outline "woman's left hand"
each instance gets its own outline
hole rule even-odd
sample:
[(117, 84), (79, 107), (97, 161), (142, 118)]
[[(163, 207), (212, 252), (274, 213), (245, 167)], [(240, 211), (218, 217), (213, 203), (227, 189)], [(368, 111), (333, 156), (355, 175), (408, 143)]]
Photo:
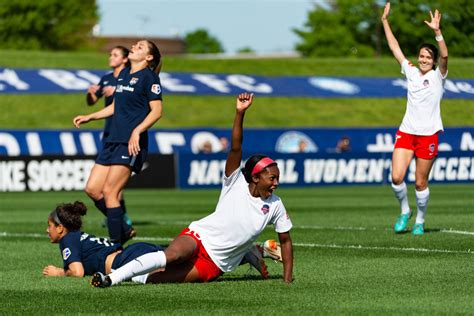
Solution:
[(430, 13), (431, 21), (429, 22), (425, 20), (424, 23), (430, 27), (433, 31), (439, 31), (440, 27), (441, 13), (437, 10), (435, 10), (435, 14), (433, 16), (433, 14), (430, 10)]
[(140, 133), (135, 129), (134, 129), (129, 140), (128, 146), (128, 150), (130, 155), (135, 156), (140, 152), (140, 147), (139, 143), (140, 139)]

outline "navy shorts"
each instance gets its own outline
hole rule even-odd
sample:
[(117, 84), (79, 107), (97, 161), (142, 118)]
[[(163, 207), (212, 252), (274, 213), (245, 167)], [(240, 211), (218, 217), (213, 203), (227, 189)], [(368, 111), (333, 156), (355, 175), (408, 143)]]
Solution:
[(121, 252), (116, 255), (112, 264), (112, 269), (117, 269), (122, 266), (131, 261), (143, 255), (148, 253), (160, 251), (164, 251), (164, 248), (158, 245), (143, 242), (139, 242), (130, 245), (124, 248)]
[(125, 165), (130, 167), (134, 173), (139, 173), (142, 169), (143, 165), (146, 160), (148, 151), (149, 150), (142, 148), (137, 156), (130, 156), (128, 150), (128, 143), (113, 143), (107, 142), (98, 156), (95, 162), (101, 165)]

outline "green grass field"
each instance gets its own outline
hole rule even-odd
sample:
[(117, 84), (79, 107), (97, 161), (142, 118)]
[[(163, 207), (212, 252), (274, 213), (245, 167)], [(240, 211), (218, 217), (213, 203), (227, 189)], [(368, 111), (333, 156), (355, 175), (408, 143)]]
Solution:
[[(472, 222), (472, 185), (432, 185), (430, 204), (426, 222), (427, 232), (423, 237), (414, 237), (410, 233), (395, 235), (391, 229), (398, 212), (397, 204), (389, 186), (335, 187), (300, 189), (281, 189), (277, 192), (283, 199), (294, 224), (291, 234), (295, 247), (295, 282), (288, 286), (281, 281), (281, 264), (268, 261), (271, 279), (260, 280), (255, 270), (249, 274), (246, 265), (212, 283), (200, 284), (137, 285), (129, 283), (107, 289), (92, 288), (88, 283), (88, 278), (45, 278), (40, 274), (46, 264), (62, 265), (58, 245), (50, 244), (45, 232), (47, 216), (57, 203), (73, 201), (77, 199), (86, 200), (91, 212), (85, 217), (85, 231), (101, 236), (107, 235), (106, 229), (101, 227), (102, 216), (85, 197), (83, 192), (3, 193), (0, 211), (0, 243), (2, 251), (0, 258), (0, 314), (93, 314), (97, 313), (182, 315), (187, 314), (247, 314), (251, 315), (316, 314), (427, 314), (472, 314), (474, 290), (472, 286), (473, 235)], [(219, 193), (215, 190), (184, 191), (174, 190), (127, 190), (126, 197), (129, 210), (139, 235), (135, 240), (165, 244), (193, 220), (203, 217), (213, 209)], [(270, 226), (260, 237), (259, 241), (277, 237)]]

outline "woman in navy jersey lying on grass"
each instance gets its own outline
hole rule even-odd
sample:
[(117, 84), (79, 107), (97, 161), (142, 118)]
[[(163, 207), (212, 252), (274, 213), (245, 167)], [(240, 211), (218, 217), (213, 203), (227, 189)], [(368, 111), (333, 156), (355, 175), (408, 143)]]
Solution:
[(142, 242), (133, 244), (123, 249), (121, 244), (113, 243), (105, 238), (99, 238), (81, 231), (82, 223), (82, 216), (86, 215), (87, 210), (86, 206), (81, 202), (77, 202), (58, 205), (54, 211), (49, 214), (47, 233), (52, 243), (59, 243), (61, 253), (63, 260), (63, 268), (58, 267), (51, 265), (46, 266), (43, 270), (43, 275), (48, 276), (67, 276), (82, 277), (86, 275), (91, 275), (95, 272), (110, 273), (111, 271), (147, 253), (162, 250), (164, 249), (157, 245)]
[(107, 216), (109, 235), (112, 241), (123, 244), (135, 235), (135, 230), (124, 222), (124, 212), (120, 203), (120, 193), (127, 183), (132, 171), (139, 174), (146, 159), (148, 150), (148, 129), (160, 119), (162, 112), (162, 91), (159, 77), (155, 72), (161, 63), (161, 55), (155, 44), (146, 40), (141, 40), (131, 47), (128, 57), (132, 67), (123, 69), (118, 76), (113, 103), (99, 111), (86, 115), (79, 115), (72, 120), (77, 129), (83, 124), (93, 120), (103, 119), (113, 115), (110, 132), (91, 172), (86, 189), (87, 194), (95, 201), (95, 205)]
[(273, 224), (278, 235), (281, 246), (281, 258), (283, 262), (283, 281), (289, 283), (293, 281), (293, 249), (289, 231), (292, 227), (292, 223), (280, 198), (273, 193), (279, 183), (279, 169), (276, 162), (267, 156), (257, 155), (250, 157), (241, 169), (244, 114), (253, 102), (253, 94), (243, 93), (236, 98), (236, 112), (233, 125), (231, 146), (227, 158), (221, 192), (215, 211), (206, 217), (193, 222), (174, 239), (166, 250), (149, 253), (142, 256), (107, 275), (100, 271), (94, 274), (91, 283), (97, 287), (107, 287), (146, 273), (152, 272), (146, 279), (146, 283), (183, 282), (206, 282), (214, 280), (224, 273), (235, 270), (244, 259), (256, 258), (263, 262), (253, 243), (268, 224)]

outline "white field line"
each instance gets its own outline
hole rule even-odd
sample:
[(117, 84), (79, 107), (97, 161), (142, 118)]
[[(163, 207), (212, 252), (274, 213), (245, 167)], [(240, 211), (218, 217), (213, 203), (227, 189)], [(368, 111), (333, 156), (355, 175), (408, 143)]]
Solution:
[[(465, 250), (434, 249), (420, 248), (385, 247), (372, 246), (352, 245), (322, 244), (307, 243), (293, 243), (294, 246), (299, 247), (313, 248), (334, 249), (366, 250), (388, 251), (409, 252), (432, 253), (439, 253), (462, 254), (474, 254), (474, 251), (471, 251), (471, 249)], [(46, 239), (48, 237), (44, 234), (31, 233), (27, 234), (17, 233), (0, 232), (0, 237), (21, 237), (38, 238), (42, 238)], [(163, 237), (135, 237), (134, 240), (141, 241), (161, 241), (170, 242), (173, 238)]]
[[(375, 231), (377, 230), (392, 231), (392, 228), (387, 228), (365, 227), (346, 227), (340, 226), (332, 227), (316, 226), (302, 225), (300, 226), (297, 225), (292, 228), (301, 229), (326, 230), (352, 231)], [(461, 231), (450, 228), (448, 229), (441, 229), (437, 232), (446, 233), (464, 235), (474, 235), (474, 232), (468, 231)]]
[(311, 248), (337, 249), (342, 249), (365, 250), (378, 250), (387, 251), (410, 252), (433, 253), (441, 253), (464, 254), (474, 254), (474, 251), (471, 251), (471, 249), (465, 250), (458, 250), (438, 249), (416, 248), (387, 247), (370, 246), (354, 245), (347, 245), (325, 244), (301, 243), (293, 243), (294, 246), (306, 247)]

